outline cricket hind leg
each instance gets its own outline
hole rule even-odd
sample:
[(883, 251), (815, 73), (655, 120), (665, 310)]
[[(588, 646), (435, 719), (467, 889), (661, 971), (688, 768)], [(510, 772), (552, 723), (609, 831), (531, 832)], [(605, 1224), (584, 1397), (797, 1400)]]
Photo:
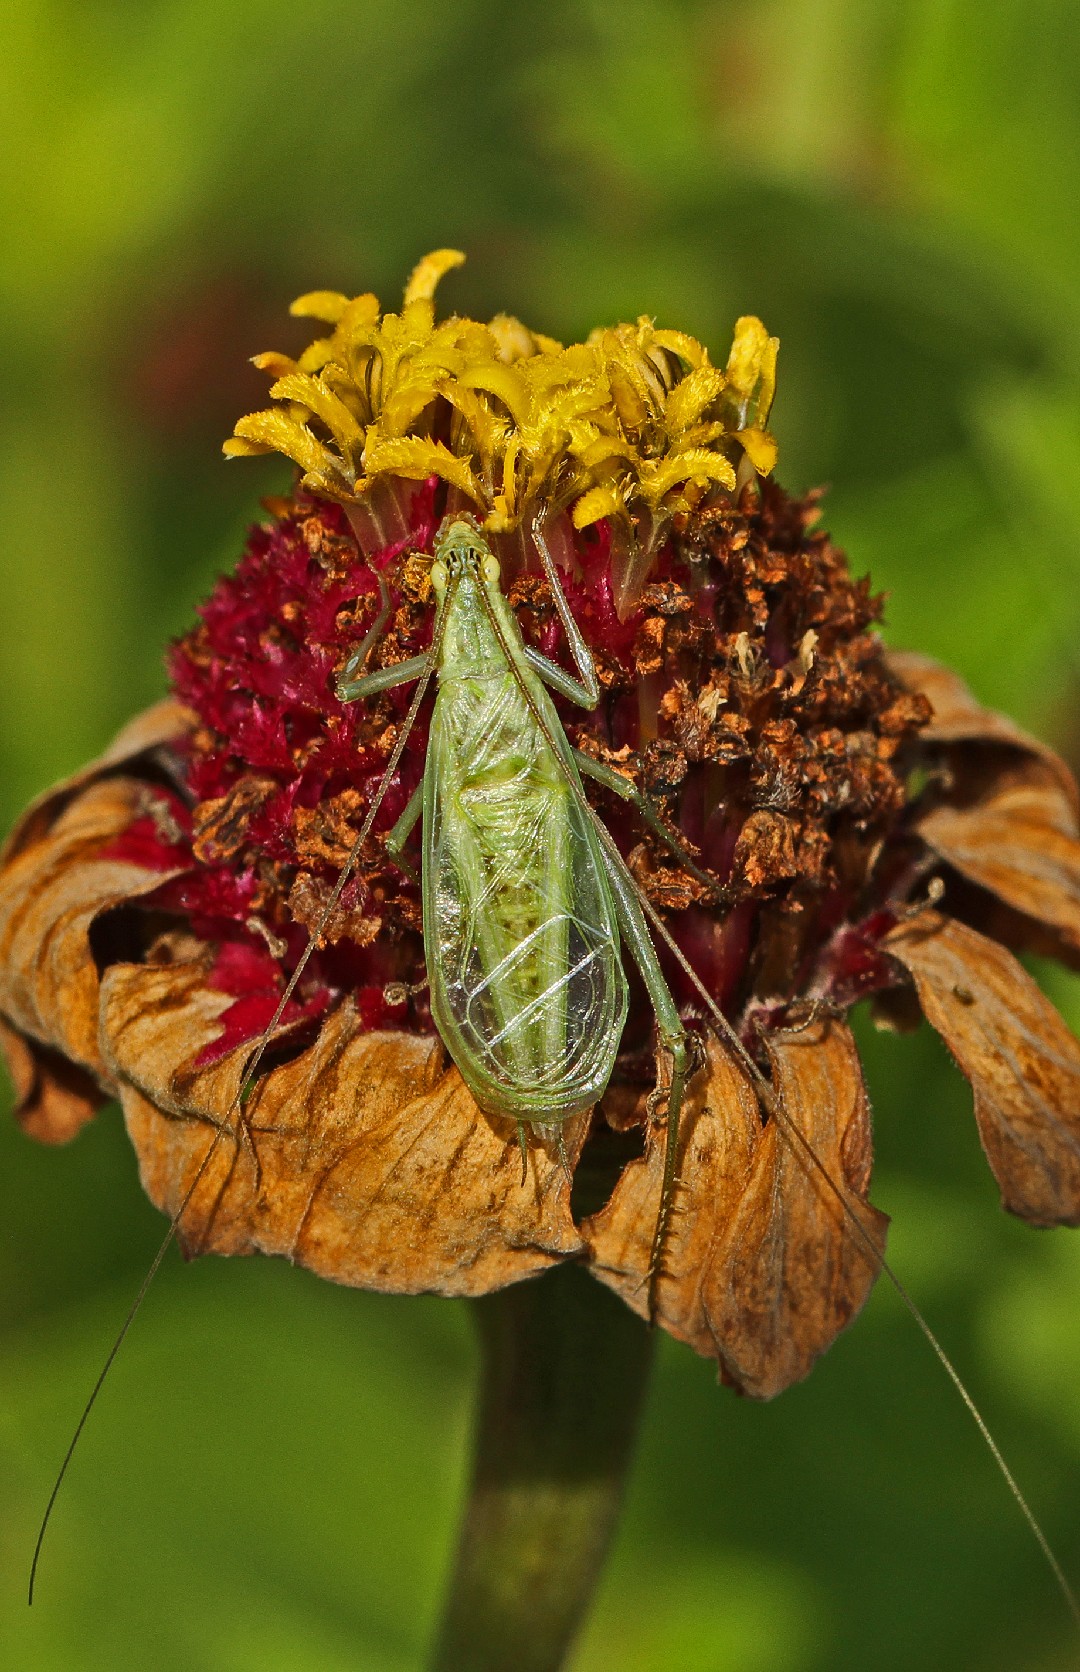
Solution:
[(653, 1007), (657, 1029), (657, 1085), (649, 1100), (649, 1113), (651, 1118), (662, 1096), (659, 1057), (666, 1051), (672, 1061), (667, 1089), (666, 1135), (660, 1197), (647, 1273), (649, 1325), (656, 1323), (656, 1303), (665, 1242), (670, 1225), (678, 1169), (681, 1114), (686, 1086), (697, 1065), (697, 1057), (659, 963), (637, 895), (636, 886), (621, 860), (603, 844), (601, 851), (614, 898), (621, 933), (641, 975)]
[(697, 864), (679, 835), (666, 824), (649, 797), (621, 773), (577, 749), (572, 749), (575, 763), (581, 773), (609, 790), (634, 807), (639, 816), (692, 876), (707, 888), (713, 903), (725, 899), (728, 892), (718, 879)]

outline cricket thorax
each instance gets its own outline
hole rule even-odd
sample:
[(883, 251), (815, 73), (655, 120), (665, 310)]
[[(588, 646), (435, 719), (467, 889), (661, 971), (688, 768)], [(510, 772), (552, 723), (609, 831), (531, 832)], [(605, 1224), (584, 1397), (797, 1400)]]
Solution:
[(465, 680), (490, 681), (508, 673), (507, 656), (492, 625), (481, 582), (474, 571), (466, 571), (456, 576), (451, 576), (444, 606), (444, 618), (438, 676), (440, 688), (452, 682)]

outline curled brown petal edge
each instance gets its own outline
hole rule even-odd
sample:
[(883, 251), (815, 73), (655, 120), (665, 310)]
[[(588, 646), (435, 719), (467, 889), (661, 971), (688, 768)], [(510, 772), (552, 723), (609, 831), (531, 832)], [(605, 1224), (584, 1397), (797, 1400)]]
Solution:
[(1058, 797), (1041, 786), (1006, 785), (974, 805), (956, 808), (944, 804), (930, 810), (916, 825), (920, 836), (946, 864), (1003, 904), (1015, 917), (1009, 922), (998, 912), (994, 926), (1009, 943), (1045, 953), (1080, 968), (1080, 840), (1057, 821)]
[(27, 1135), (42, 1144), (60, 1145), (70, 1142), (94, 1116), (108, 1097), (96, 1080), (59, 1052), (30, 1039), (11, 1026), (0, 1015), (0, 1049), (9, 1071), (15, 1095), (14, 1112), (17, 1121)]
[(1008, 717), (981, 706), (959, 676), (929, 658), (910, 652), (889, 652), (889, 667), (910, 688), (928, 697), (936, 713), (921, 738), (948, 749), (953, 788), (923, 812), (914, 825), (923, 841), (955, 872), (1000, 903), (1004, 910), (989, 909), (979, 914), (992, 922), (995, 935), (1014, 947), (1036, 950), (1080, 968), (1080, 839), (1078, 787), (1067, 765), (1055, 752), (1016, 726)]
[(983, 1148), (1000, 1188), (1004, 1207), (1036, 1226), (1080, 1224), (1080, 1045), (1052, 1004), (1007, 949), (960, 922), (928, 909), (893, 931), (883, 944), (913, 978), (921, 1007), (973, 1088), (975, 1115)]
[(160, 885), (167, 874), (103, 856), (109, 845), (138, 816), (147, 796), (146, 784), (122, 771), (178, 739), (190, 723), (186, 712), (175, 703), (164, 703), (137, 717), (98, 760), (38, 798), (13, 829), (0, 856), (0, 1042), (16, 1092), (16, 1117), (31, 1136), (48, 1143), (65, 1143), (77, 1133), (113, 1091), (98, 1044), (99, 980), (90, 945), (91, 929), (101, 914)]
[(47, 833), (64, 807), (80, 790), (102, 778), (132, 766), (140, 759), (180, 741), (196, 725), (196, 718), (190, 710), (173, 699), (164, 699), (135, 715), (122, 727), (103, 752), (76, 772), (51, 786), (34, 799), (19, 817), (0, 847), (0, 868), (7, 866), (13, 857)]
[(934, 711), (931, 720), (918, 734), (923, 742), (946, 744), (970, 743), (1005, 746), (1039, 761), (1055, 779), (1072, 810), (1074, 820), (1080, 813), (1080, 790), (1068, 766), (1054, 750), (1005, 715), (981, 704), (961, 677), (950, 668), (921, 652), (888, 648), (885, 656), (890, 672), (906, 689), (927, 697)]

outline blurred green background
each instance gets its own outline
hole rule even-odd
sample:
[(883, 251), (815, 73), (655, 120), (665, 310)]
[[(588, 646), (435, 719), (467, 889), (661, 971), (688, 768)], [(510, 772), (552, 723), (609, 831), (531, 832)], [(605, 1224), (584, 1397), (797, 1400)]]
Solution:
[[(303, 341), (286, 302), (313, 285), (376, 291), (391, 306), (418, 255), (444, 243), (470, 252), (442, 301), (482, 317), (503, 307), (561, 338), (643, 311), (701, 335), (722, 359), (736, 315), (758, 311), (783, 342), (775, 425), (788, 486), (831, 482), (828, 523), (889, 596), (888, 634), (957, 664), (977, 688), (1077, 757), (1080, 445), (1080, 8), (1056, 0), (546, 0), (6, 0), (0, 70), (0, 555), (2, 812), (5, 824), (30, 795), (98, 750), (126, 715), (162, 691), (161, 649), (238, 550), (246, 522), (285, 476), (272, 461), (225, 468), (218, 444), (265, 386), (245, 357)], [(463, 1307), (342, 1292), (281, 1264), (169, 1260), (118, 1364), (61, 1499), (32, 1616), (22, 1594), (37, 1519), (79, 1407), (160, 1234), (113, 1110), (65, 1152), (40, 1151), (2, 1123), (3, 1229), (0, 1239), (0, 1657), (21, 1672), (403, 1672), (422, 1663), (464, 1476), (473, 1354)], [(909, 1320), (884, 1288), (807, 1383), (768, 1408), (737, 1402), (689, 1352), (664, 1342), (624, 1525), (574, 1672), (1050, 1671), (1077, 1664), (1067, 1618), (1003, 1484)], [(894, 1216), (894, 1260), (949, 1345), (1074, 1578), (1080, 1575), (1080, 1236), (1030, 1231), (1002, 1216), (974, 1134), (967, 1091), (933, 1038), (872, 1037), (864, 1027), (880, 1142), (875, 1199)], [(1077, 983), (1049, 974), (1056, 998), (1080, 1022)]]

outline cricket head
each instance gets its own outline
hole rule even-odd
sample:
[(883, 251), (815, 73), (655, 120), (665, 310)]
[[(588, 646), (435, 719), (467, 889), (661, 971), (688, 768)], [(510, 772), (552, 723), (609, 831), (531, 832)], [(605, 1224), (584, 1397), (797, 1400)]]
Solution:
[(444, 517), (435, 535), (432, 548), (433, 556), (430, 579), (437, 600), (441, 603), (449, 587), (457, 587), (465, 577), (484, 584), (488, 589), (499, 586), (500, 566), (488, 542), (481, 532), (474, 518), (466, 514), (454, 513)]

